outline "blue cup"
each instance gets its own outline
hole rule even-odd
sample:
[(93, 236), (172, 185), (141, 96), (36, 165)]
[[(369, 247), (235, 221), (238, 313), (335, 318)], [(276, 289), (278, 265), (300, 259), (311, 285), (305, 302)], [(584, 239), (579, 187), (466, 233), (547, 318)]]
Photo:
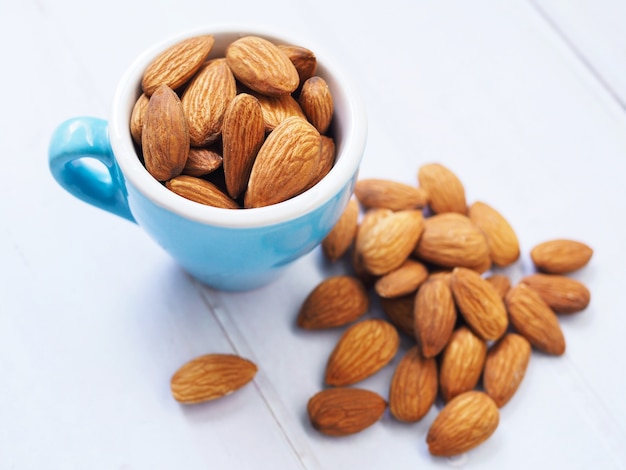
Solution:
[[(365, 145), (367, 130), (366, 112), (354, 84), (338, 65), (318, 48), (287, 35), (247, 26), (216, 26), (188, 32), (171, 38), (147, 50), (134, 61), (120, 80), (114, 98), (109, 121), (90, 117), (76, 117), (62, 123), (52, 135), (49, 150), (49, 167), (56, 181), (73, 196), (139, 225), (188, 272), (204, 284), (220, 290), (240, 291), (253, 289), (270, 283), (291, 263), (311, 251), (320, 243), (337, 221), (352, 195)], [(337, 150), (336, 162), (329, 174), (309, 190), (289, 200), (266, 207), (236, 210), (211, 207), (182, 198), (166, 188), (149, 174), (140, 161), (132, 141), (129, 125), (133, 105), (141, 93), (140, 81), (144, 70), (156, 55), (173, 44), (188, 37), (212, 33), (216, 41), (210, 56), (223, 56), (227, 45), (243, 35), (257, 35), (279, 44), (291, 44), (307, 47), (315, 53), (318, 61), (318, 74), (326, 80), (332, 93), (335, 107), (332, 130)]]

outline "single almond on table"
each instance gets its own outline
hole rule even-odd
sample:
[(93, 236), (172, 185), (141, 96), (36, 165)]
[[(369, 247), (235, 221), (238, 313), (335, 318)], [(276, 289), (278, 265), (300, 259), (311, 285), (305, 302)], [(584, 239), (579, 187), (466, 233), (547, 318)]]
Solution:
[(223, 162), (226, 187), (230, 196), (235, 199), (245, 192), (255, 159), (265, 139), (265, 127), (260, 104), (254, 96), (244, 93), (239, 93), (230, 103), (224, 115), (222, 131)]
[(422, 208), (426, 206), (428, 202), (428, 195), (424, 189), (391, 180), (371, 178), (357, 181), (354, 191), (355, 195), (361, 204), (367, 208), (385, 208), (395, 211), (409, 209)]
[(514, 231), (506, 219), (496, 210), (484, 202), (475, 202), (470, 205), (468, 215), (470, 220), (482, 230), (487, 240), (489, 246), (491, 259), (496, 265), (503, 266), (507, 266), (515, 262), (520, 257), (520, 250), (519, 241)]
[(401, 266), (413, 251), (422, 233), (424, 225), (424, 219), (420, 210), (406, 210), (404, 211), (394, 212), (377, 221), (375, 225), (362, 236), (358, 235), (356, 249), (366, 270), (375, 275), (383, 275)]
[(304, 82), (301, 89), (299, 99), (299, 103), (307, 118), (316, 128), (322, 134), (326, 133), (332, 120), (334, 109), (334, 104), (331, 92), (325, 80), (321, 77), (317, 76), (313, 76)]
[(160, 85), (166, 85), (172, 89), (176, 89), (188, 81), (202, 65), (210, 52), (214, 44), (214, 37), (210, 35), (189, 38), (171, 46), (157, 56), (148, 66), (143, 75), (141, 85), (144, 93), (148, 96), (152, 95)]
[(574, 313), (585, 309), (588, 305), (590, 301), (590, 293), (586, 286), (577, 280), (561, 275), (541, 274), (539, 273), (523, 277), (520, 282), (525, 284), (538, 293), (548, 306), (558, 313)]
[(529, 341), (536, 348), (549, 354), (562, 355), (565, 351), (566, 346), (564, 337), (555, 313), (542, 299), (535, 291), (525, 284), (518, 284), (507, 293), (505, 300), (511, 321), (516, 330)]
[(265, 125), (265, 129), (268, 133), (277, 127), (280, 123), (289, 117), (296, 116), (306, 120), (306, 117), (299, 104), (292, 95), (268, 96), (260, 94), (254, 94), (261, 107), (263, 119)]
[(555, 274), (563, 274), (575, 271), (585, 266), (589, 261), (593, 254), (593, 250), (587, 245), (578, 241), (566, 239), (555, 239), (538, 244), (532, 249), (530, 254), (531, 258), (538, 270), (546, 273)]
[(389, 397), (389, 404), (392, 415), (398, 420), (408, 422), (415, 422), (423, 418), (430, 409), (436, 399), (438, 388), (436, 359), (432, 358), (424, 358), (416, 345), (405, 354), (396, 367), (390, 386)]
[(421, 166), (418, 171), (418, 179), (420, 187), (426, 190), (429, 196), (429, 203), (433, 212), (437, 213), (454, 212), (463, 214), (467, 214), (467, 206), (464, 187), (458, 177), (449, 168), (437, 163), (432, 163)]
[(447, 402), (458, 395), (475, 388), (481, 376), (487, 352), (487, 343), (466, 327), (462, 327), (454, 331), (443, 353), (440, 368), (439, 382), (443, 399)]
[(450, 340), (457, 318), (456, 310), (449, 282), (441, 278), (435, 278), (424, 283), (419, 289), (415, 298), (413, 319), (414, 323), (414, 335), (422, 353), (426, 357), (433, 357), (439, 354)]
[(508, 326), (508, 320), (506, 308), (503, 299), (493, 286), (478, 273), (470, 269), (464, 268), (454, 268), (450, 284), (456, 305), (463, 317), (472, 329), (482, 338), (486, 340), (496, 340), (504, 334)]
[(196, 358), (182, 366), (173, 376), (171, 380), (171, 392), (177, 401), (187, 404), (193, 404), (215, 399), (229, 394), (241, 388), (253, 379), (257, 371), (256, 365), (250, 361), (239, 356), (226, 354), (208, 354)]
[(399, 346), (399, 336), (395, 328), (388, 322), (378, 319), (367, 319), (359, 322), (349, 327), (341, 337), (331, 354), (326, 367), (325, 384), (332, 386), (345, 386), (353, 384), (372, 375), (381, 369), (394, 358)]
[(135, 103), (131, 114), (130, 125), (130, 130), (133, 140), (137, 145), (141, 145), (141, 137), (143, 125), (143, 121), (146, 109), (149, 102), (148, 96), (142, 93)]
[(160, 181), (165, 181), (181, 174), (188, 157), (190, 145), (188, 126), (180, 100), (174, 91), (165, 85), (161, 85), (152, 95), (146, 108), (144, 115), (142, 133), (142, 146), (145, 165), (148, 172), (156, 179)]
[(499, 423), (499, 411), (494, 401), (485, 393), (478, 391), (468, 391), (452, 399), (441, 411), (434, 421), (430, 428), (426, 439), (430, 454), (437, 456), (454, 456), (468, 451), (476, 447), (488, 439), (495, 431)]
[(373, 424), (381, 418), (386, 408), (387, 404), (381, 396), (374, 392), (367, 390), (355, 388), (334, 388), (320, 391), (309, 400), (307, 407), (308, 416), (313, 427), (321, 433), (331, 436), (343, 436), (360, 432)]
[(410, 294), (401, 297), (393, 298), (380, 298), (380, 302), (384, 313), (392, 324), (411, 338), (415, 337), (414, 326), (414, 316), (415, 294)]
[(293, 64), (298, 72), (300, 85), (302, 84), (309, 78), (315, 75), (317, 68), (317, 60), (315, 54), (310, 50), (301, 46), (287, 45), (280, 44), (278, 46), (287, 56)]
[(319, 159), (315, 169), (315, 173), (312, 179), (306, 187), (305, 191), (316, 185), (318, 183), (330, 172), (334, 164), (336, 156), (336, 146), (333, 138), (321, 134), (321, 143)]
[(192, 147), (189, 151), (189, 155), (184, 168), (182, 174), (197, 177), (203, 176), (211, 173), (221, 167), (223, 160), (221, 155), (215, 151), (205, 148), (196, 148)]
[(512, 397), (517, 390), (525, 374), (531, 355), (531, 346), (527, 339), (518, 334), (509, 333), (488, 349), (483, 374), (483, 384), (485, 391), (494, 401), (499, 408), (503, 407)]
[(263, 38), (255, 36), (244, 36), (231, 43), (226, 50), (226, 59), (231, 69), (238, 80), (247, 87), (264, 95), (275, 96), (292, 93), (299, 86), (299, 76), (295, 67), (287, 55), (278, 46)]
[(310, 124), (299, 117), (291, 117), (279, 124), (269, 135), (259, 150), (252, 168), (244, 201), (244, 207), (249, 208), (261, 207), (281, 202), (296, 196), (304, 190), (316, 173), (316, 168), (319, 158), (321, 144), (320, 133)]
[(217, 186), (210, 182), (200, 178), (186, 175), (181, 175), (166, 182), (166, 187), (171, 191), (185, 198), (198, 203), (219, 208), (232, 209), (238, 209), (239, 205), (220, 190)]
[(331, 230), (321, 243), (322, 250), (325, 255), (330, 261), (335, 262), (345, 254), (352, 244), (356, 235), (358, 224), (359, 207), (356, 199), (351, 199), (338, 220)]
[(511, 282), (508, 276), (504, 274), (494, 274), (485, 278), (496, 290), (503, 300), (506, 294), (511, 287)]
[(396, 297), (400, 297), (415, 292), (421, 284), (425, 281), (428, 276), (428, 270), (422, 263), (408, 258), (402, 265), (386, 274), (377, 280), (375, 284), (375, 290), (380, 297), (385, 297), (389, 298)]
[(415, 256), (419, 259), (443, 267), (452, 268), (460, 266), (475, 269), (481, 268), (481, 272), (490, 262), (489, 248), (485, 237), (478, 227), (466, 216), (458, 213), (451, 212), (449, 213), (437, 214), (425, 219), (423, 233), (415, 249)]
[(320, 329), (341, 326), (354, 321), (366, 313), (369, 307), (369, 297), (361, 281), (354, 277), (344, 275), (326, 278), (311, 291), (303, 303), (298, 314), (297, 323), (299, 327), (307, 329)]

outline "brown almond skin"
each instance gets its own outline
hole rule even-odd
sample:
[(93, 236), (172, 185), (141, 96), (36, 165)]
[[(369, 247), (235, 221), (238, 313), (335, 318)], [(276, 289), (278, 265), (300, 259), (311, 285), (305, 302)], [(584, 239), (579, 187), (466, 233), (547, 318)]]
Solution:
[(355, 321), (367, 312), (369, 307), (369, 297), (361, 281), (355, 277), (345, 276), (335, 276), (327, 278), (315, 287), (309, 294), (301, 306), (297, 320), (298, 326), (305, 329), (321, 329), (342, 326)]
[(255, 36), (245, 36), (231, 43), (226, 50), (226, 60), (237, 79), (243, 84), (253, 90), (265, 95), (274, 96), (292, 93), (299, 86), (299, 76), (295, 67), (287, 55), (273, 43), (263, 38)]
[(292, 95), (268, 96), (256, 93), (255, 95), (261, 107), (263, 118), (265, 125), (265, 129), (268, 133), (277, 127), (280, 123), (289, 117), (296, 116), (306, 120), (306, 117), (298, 102), (294, 99)]
[(510, 400), (517, 390), (525, 374), (531, 355), (531, 346), (527, 339), (518, 334), (509, 333), (489, 348), (483, 372), (483, 386), (486, 392), (494, 401), (499, 408), (503, 407)]
[(375, 275), (383, 275), (401, 266), (413, 251), (422, 233), (424, 225), (424, 219), (420, 210), (407, 210), (392, 213), (378, 221), (363, 237), (358, 237), (356, 248), (366, 270)]
[(490, 264), (489, 248), (486, 239), (480, 230), (467, 216), (452, 212), (433, 215), (424, 220), (424, 230), (414, 253), (418, 259), (446, 268), (465, 267), (483, 272), (486, 266)]
[(589, 246), (582, 242), (568, 239), (557, 239), (544, 242), (537, 245), (532, 249), (530, 255), (533, 262), (539, 271), (551, 274), (566, 274), (577, 270), (585, 266), (589, 261), (593, 254), (593, 250)]
[(428, 271), (425, 265), (412, 259), (407, 259), (401, 266), (379, 278), (376, 282), (374, 287), (376, 292), (379, 296), (388, 298), (399, 297), (416, 292), (418, 288), (428, 277)]
[(511, 287), (511, 282), (508, 276), (504, 274), (494, 274), (485, 278), (493, 286), (503, 300), (505, 298), (506, 294)]
[(454, 212), (463, 214), (467, 214), (467, 206), (464, 187), (459, 179), (449, 168), (437, 163), (422, 165), (418, 171), (418, 179), (420, 187), (426, 190), (429, 196), (429, 203), (431, 208), (434, 213)]
[(470, 205), (468, 213), (470, 220), (482, 230), (487, 240), (489, 246), (491, 259), (496, 265), (502, 266), (506, 266), (510, 265), (519, 259), (520, 253), (520, 247), (518, 238), (510, 224), (499, 212), (489, 205), (481, 201), (477, 201)]
[(309, 123), (299, 117), (290, 117), (279, 124), (265, 140), (258, 153), (252, 168), (244, 201), (244, 207), (249, 208), (261, 207), (285, 201), (301, 193), (315, 176), (315, 171), (321, 147), (321, 140), (319, 132)]
[(437, 368), (436, 360), (432, 358), (423, 358), (417, 346), (413, 346), (402, 358), (396, 368), (391, 382), (389, 394), (389, 405), (391, 413), (396, 419), (406, 422), (416, 422), (423, 418), (432, 406), (436, 398), (438, 389)]
[(300, 85), (302, 84), (308, 79), (315, 75), (317, 68), (317, 60), (315, 54), (310, 50), (301, 46), (285, 45), (277, 45), (284, 52), (294, 65), (298, 73)]
[(182, 366), (173, 376), (171, 380), (171, 392), (176, 400), (185, 404), (193, 404), (215, 399), (229, 394), (241, 388), (253, 379), (257, 371), (256, 365), (250, 361), (236, 355), (220, 354), (208, 354), (196, 358)]
[(324, 254), (331, 262), (335, 262), (341, 258), (348, 250), (353, 243), (355, 238), (358, 226), (358, 222), (359, 208), (356, 199), (351, 199), (337, 222), (322, 242), (321, 246)]
[(414, 326), (414, 319), (413, 315), (415, 302), (415, 294), (410, 294), (401, 297), (393, 298), (381, 298), (380, 301), (382, 309), (389, 320), (395, 327), (413, 339), (415, 337)]
[(354, 192), (356, 197), (363, 206), (367, 208), (385, 208), (395, 211), (410, 209), (423, 208), (428, 204), (428, 195), (424, 189), (419, 188), (395, 181), (384, 179), (371, 178), (357, 181)]
[(381, 369), (394, 358), (399, 346), (399, 336), (394, 326), (384, 320), (376, 319), (367, 319), (359, 322), (349, 327), (340, 338), (329, 358), (326, 369), (325, 380), (326, 385), (341, 387), (356, 383), (372, 375)]
[(376, 393), (368, 390), (353, 388), (334, 388), (320, 391), (310, 399), (307, 405), (307, 412), (312, 426), (321, 433), (331, 436), (339, 437), (357, 433), (372, 425), (382, 417), (387, 405), (384, 399)]
[(549, 307), (535, 291), (525, 284), (519, 284), (509, 290), (505, 299), (511, 322), (517, 331), (523, 336), (536, 348), (549, 354), (561, 355), (565, 352), (566, 346), (565, 340), (556, 315), (553, 310)]
[(539, 273), (523, 277), (520, 282), (527, 285), (532, 289), (539, 294), (546, 304), (556, 312), (566, 314), (579, 312), (585, 309), (588, 305), (590, 301), (590, 292), (584, 284), (574, 279), (561, 275), (541, 274)]
[(330, 137), (321, 134), (321, 144), (319, 158), (314, 170), (314, 175), (312, 179), (306, 187), (305, 191), (316, 185), (318, 183), (328, 174), (334, 165), (336, 157), (336, 148), (334, 140)]
[(333, 116), (334, 108), (334, 104), (331, 92), (326, 81), (321, 77), (315, 76), (306, 80), (303, 84), (300, 92), (299, 103), (307, 118), (321, 134), (325, 134), (329, 127)]
[(456, 396), (467, 391), (474, 389), (478, 383), (482, 372), (487, 352), (487, 343), (466, 327), (462, 327), (454, 331), (443, 353), (440, 368), (440, 388), (443, 399), (447, 402)]
[(235, 200), (245, 192), (256, 157), (265, 139), (265, 127), (260, 104), (254, 96), (244, 93), (239, 93), (230, 103), (224, 114), (222, 133), (223, 161), (225, 181), (228, 194)]
[(456, 397), (446, 405), (435, 419), (428, 432), (426, 440), (431, 454), (437, 456), (454, 456), (468, 451), (476, 447), (488, 439), (495, 431), (499, 423), (499, 411), (494, 401), (485, 393), (478, 391), (468, 391)]
[(191, 147), (189, 153), (188, 158), (184, 168), (182, 174), (197, 177), (208, 175), (222, 166), (223, 159), (221, 155), (215, 151), (205, 148), (197, 148)]
[(415, 298), (414, 309), (414, 335), (423, 355), (427, 357), (434, 357), (440, 353), (448, 343), (453, 332), (457, 317), (456, 309), (448, 280), (439, 278), (437, 279), (429, 280), (420, 287)]
[(146, 109), (149, 102), (149, 97), (143, 93), (142, 93), (136, 102), (134, 106), (131, 114), (130, 127), (131, 135), (134, 141), (137, 145), (141, 145), (141, 137), (143, 125), (143, 121)]
[(460, 313), (472, 329), (482, 338), (486, 340), (496, 340), (504, 334), (508, 326), (508, 319), (505, 305), (500, 295), (491, 284), (475, 271), (465, 268), (454, 268), (450, 284), (456, 305)]
[(221, 192), (219, 188), (212, 183), (203, 179), (186, 175), (181, 175), (166, 182), (166, 187), (171, 191), (189, 200), (206, 205), (220, 208), (231, 209), (239, 209), (239, 205), (225, 194)]
[(187, 123), (180, 100), (174, 91), (165, 85), (161, 85), (152, 95), (146, 108), (144, 115), (142, 133), (142, 146), (144, 161), (147, 171), (156, 179), (160, 181), (166, 181), (181, 174), (188, 157), (190, 146), (189, 133)]
[(214, 44), (214, 37), (210, 35), (189, 38), (171, 46), (160, 54), (149, 64), (144, 73), (141, 84), (143, 91), (147, 96), (151, 96), (158, 87), (162, 85), (166, 85), (173, 89), (177, 89), (191, 78), (201, 66), (212, 49)]

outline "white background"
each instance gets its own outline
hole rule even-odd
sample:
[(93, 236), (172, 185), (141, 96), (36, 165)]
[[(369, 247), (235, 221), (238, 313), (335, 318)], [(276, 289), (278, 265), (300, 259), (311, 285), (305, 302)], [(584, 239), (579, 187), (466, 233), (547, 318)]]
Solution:
[[(326, 0), (204, 1), (180, 0), (83, 2), (68, 0), (25, 0), (0, 4), (0, 157), (3, 161), (0, 210), (0, 469), (305, 469), (525, 468), (626, 468), (626, 363), (624, 274), (626, 135), (626, 5), (615, 0), (510, 0), (342, 2)], [(52, 130), (64, 119), (84, 114), (106, 118), (118, 78), (136, 55), (155, 42), (189, 28), (232, 21), (256, 22), (301, 33), (303, 45), (331, 50), (355, 78), (366, 101), (370, 126), (361, 177), (384, 177), (415, 184), (418, 166), (436, 160), (454, 170), (464, 182), (469, 202), (480, 199), (496, 207), (514, 226), (522, 243), (523, 259), (505, 272), (515, 281), (531, 270), (528, 252), (538, 242), (562, 236), (585, 241), (596, 250), (590, 265), (572, 276), (589, 286), (593, 299), (587, 311), (561, 319), (568, 352), (559, 358), (534, 353), (519, 392), (501, 411), (500, 426), (488, 443), (452, 460), (429, 457), (424, 439), (437, 408), (417, 424), (399, 424), (388, 415), (361, 434), (341, 439), (326, 438), (311, 429), (305, 413), (307, 399), (321, 388), (325, 361), (341, 331), (305, 333), (293, 327), (300, 302), (323, 277), (343, 271), (341, 266), (329, 267), (317, 249), (294, 265), (283, 279), (251, 293), (219, 293), (198, 285), (135, 225), (75, 200), (54, 182), (47, 169), (47, 147)], [(261, 368), (253, 383), (221, 401), (183, 408), (170, 397), (169, 380), (173, 372), (188, 359), (209, 352), (235, 352), (251, 359)], [(385, 395), (397, 357), (389, 367), (359, 385)], [(382, 315), (374, 306), (369, 316)]]

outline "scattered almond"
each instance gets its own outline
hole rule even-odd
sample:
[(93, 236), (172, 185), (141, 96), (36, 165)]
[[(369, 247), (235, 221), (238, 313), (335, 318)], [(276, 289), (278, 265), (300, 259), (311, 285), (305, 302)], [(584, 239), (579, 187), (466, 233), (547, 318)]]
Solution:
[(384, 208), (396, 211), (410, 209), (422, 208), (426, 206), (428, 202), (428, 195), (424, 189), (411, 186), (407, 184), (384, 179), (374, 179), (364, 179), (357, 181), (354, 191), (355, 195), (361, 204), (366, 208)]
[(414, 302), (414, 335), (423, 355), (427, 357), (433, 357), (439, 354), (448, 343), (452, 334), (457, 318), (456, 310), (449, 282), (441, 278), (430, 279), (419, 288)]
[(538, 244), (530, 251), (531, 258), (538, 270), (552, 274), (563, 274), (575, 271), (585, 266), (589, 261), (593, 254), (593, 250), (587, 245), (579, 241), (564, 239), (555, 239)]
[(590, 301), (590, 293), (586, 286), (577, 280), (560, 275), (540, 274), (534, 274), (522, 278), (520, 282), (527, 285), (533, 290), (538, 293), (544, 302), (557, 313), (574, 313), (585, 309), (588, 305)]
[(467, 207), (465, 195), (465, 190), (459, 178), (448, 168), (438, 163), (432, 163), (421, 166), (418, 172), (418, 179), (420, 187), (425, 189), (429, 196), (429, 203), (431, 208), (434, 213), (454, 212), (462, 214), (467, 214)]
[(504, 274), (494, 274), (485, 278), (495, 289), (503, 300), (506, 294), (511, 287), (511, 282), (508, 276)]
[(471, 221), (482, 231), (486, 238), (489, 246), (491, 260), (497, 265), (502, 266), (507, 266), (515, 262), (520, 257), (520, 248), (518, 238), (507, 220), (496, 210), (487, 204), (479, 201), (470, 205), (468, 215)]
[(402, 265), (386, 274), (377, 280), (375, 284), (375, 290), (379, 296), (388, 298), (397, 297), (416, 292), (419, 286), (425, 281), (428, 276), (428, 270), (422, 263), (408, 258)]
[(531, 355), (531, 346), (527, 339), (520, 335), (510, 332), (489, 348), (483, 372), (483, 383), (485, 391), (494, 401), (499, 408), (503, 407), (512, 397), (517, 390), (525, 374)]
[(383, 311), (392, 324), (401, 331), (410, 337), (415, 337), (414, 326), (414, 316), (415, 294), (410, 294), (401, 297), (393, 298), (381, 298), (380, 301)]

